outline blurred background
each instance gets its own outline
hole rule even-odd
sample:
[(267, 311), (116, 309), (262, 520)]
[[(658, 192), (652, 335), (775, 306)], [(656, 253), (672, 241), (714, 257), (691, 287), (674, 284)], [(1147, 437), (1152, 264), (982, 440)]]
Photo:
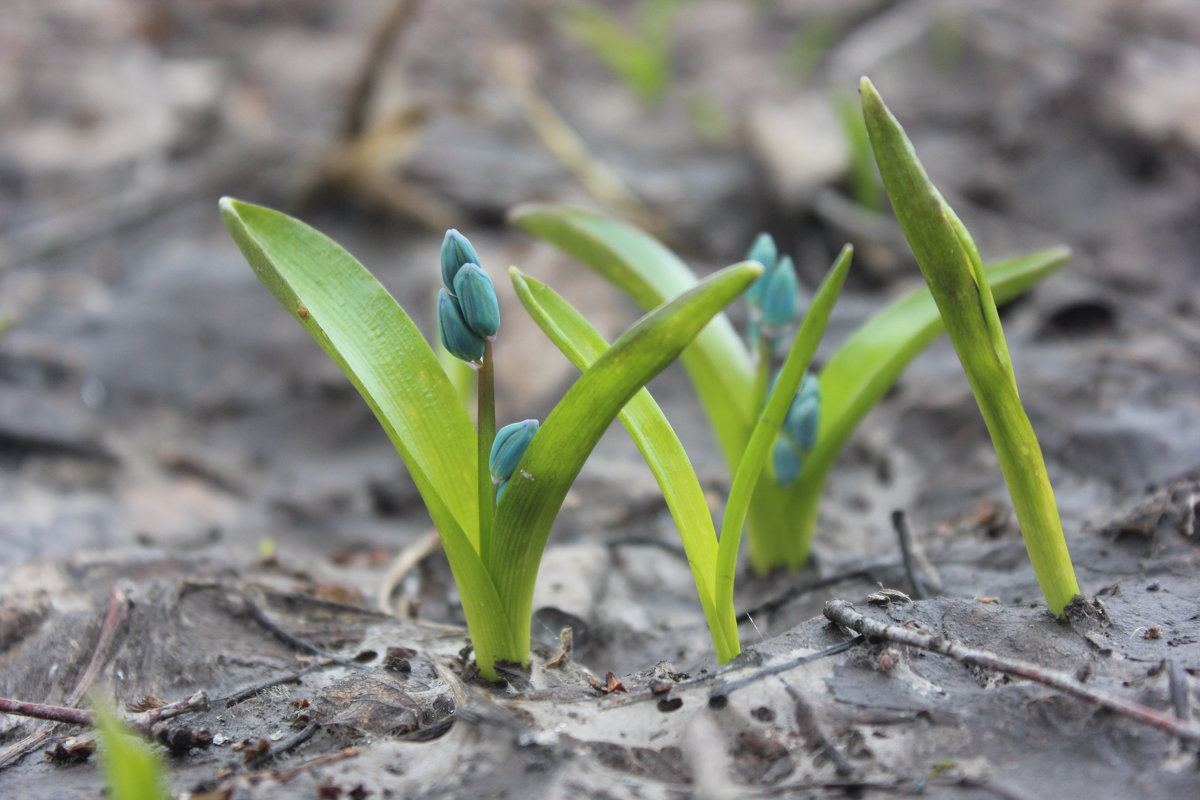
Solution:
[[(852, 280), (827, 339), (835, 345), (866, 316), (919, 281), (864, 146), (854, 87), (868, 73), (907, 128), (932, 175), (992, 259), (1059, 242), (1074, 248), (1076, 260), (1006, 315), (1021, 383), (1072, 531), (1195, 467), (1200, 439), (1200, 264), (1200, 11), (1193, 0), (969, 0), (622, 0), (618, 2), (415, 0), (332, 3), (319, 0), (8, 0), (0, 17), (0, 543), (0, 562), (12, 565), (105, 550), (148, 554), (268, 554), (326, 577), (351, 595), (429, 525), (410, 482), (364, 403), (255, 279), (222, 229), (215, 202), (224, 194), (289, 210), (330, 234), (374, 271), (429, 331), (442, 230), (455, 225), (469, 235), (498, 284), (510, 262), (561, 290), (611, 335), (637, 316), (631, 306), (585, 271), (505, 224), (514, 204), (545, 200), (599, 208), (656, 232), (702, 273), (741, 258), (758, 230), (772, 231), (811, 289), (844, 241), (858, 248)], [(918, 361), (854, 440), (831, 487), (821, 532), (825, 565), (892, 547), (888, 513), (905, 506), (926, 542), (968, 528), (979, 536), (1016, 536), (982, 425), (946, 343)], [(609, 435), (569, 500), (556, 542), (646, 529), (670, 542), (652, 480), (623, 436)], [(543, 415), (573, 375), (502, 288), (506, 328), (498, 348), (500, 421)], [(671, 372), (654, 385), (718, 501), (724, 490), (714, 445), (680, 375)], [(432, 569), (426, 581), (446, 587), (445, 568)]]

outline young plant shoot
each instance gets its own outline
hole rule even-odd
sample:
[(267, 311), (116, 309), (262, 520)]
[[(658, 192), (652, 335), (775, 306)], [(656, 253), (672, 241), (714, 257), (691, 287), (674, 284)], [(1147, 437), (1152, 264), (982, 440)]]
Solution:
[[(767, 443), (771, 478), (757, 481), (746, 515), (752, 566), (760, 573), (782, 565), (796, 570), (806, 562), (816, 524), (820, 498), (830, 468), (862, 418), (886, 393), (912, 359), (943, 332), (942, 321), (929, 289), (921, 289), (896, 301), (870, 319), (834, 352), (824, 366), (784, 408), (785, 430)], [(777, 289), (792, 283), (794, 273), (768, 234), (757, 237), (746, 257), (764, 266), (764, 275), (745, 293), (750, 312), (745, 341), (725, 314), (718, 315), (680, 356), (708, 419), (731, 476), (736, 476), (767, 398), (774, 349), (781, 341), (782, 324), (794, 298), (765, 294), (773, 281)], [(551, 242), (629, 294), (642, 308), (652, 308), (697, 284), (695, 275), (677, 256), (652, 237), (624, 223), (590, 212), (563, 207), (531, 205), (516, 209), (512, 221), (531, 235)], [(1018, 295), (1065, 263), (1068, 252), (1058, 247), (999, 263), (986, 269), (995, 299), (1002, 301)], [(783, 353), (785, 367), (791, 352)]]
[(100, 761), (106, 784), (106, 796), (111, 800), (169, 800), (164, 764), (155, 747), (137, 734), (121, 721), (111, 707), (103, 706), (96, 710), (95, 725), (100, 745)]
[[(540, 425), (532, 419), (495, 431), (490, 348), (501, 324), (494, 290), (468, 240), (453, 230), (447, 234), (442, 251), (443, 288), (438, 300), (439, 338), (448, 353), (477, 367), (478, 427), (472, 425), (457, 390), (409, 316), (366, 269), (336, 243), (300, 221), (275, 211), (227, 198), (220, 203), (225, 224), (255, 273), (347, 376), (371, 407), (406, 465), (440, 536), (460, 594), (479, 670), (486, 678), (496, 678), (496, 662), (529, 663), (532, 597), (539, 564), (553, 522), (577, 473), (608, 425), (644, 384), (672, 362), (707, 323), (763, 273), (760, 265), (746, 262), (723, 270), (640, 319), (589, 366)], [(523, 277), (513, 270), (514, 284)]]
[[(734, 479), (719, 540), (699, 482), (681, 443), (647, 390), (638, 391), (619, 416), (658, 481), (681, 536), (719, 661), (727, 662), (740, 652), (732, 589), (746, 509), (764, 466), (771, 441), (777, 437), (797, 393), (797, 389), (819, 342), (850, 265), (851, 249), (845, 248), (818, 291), (774, 387), (766, 408), (756, 424)], [(585, 370), (608, 350), (608, 343), (575, 309), (548, 287), (529, 278), (514, 276), (514, 285), (521, 302), (550, 339), (578, 369)]]
[(921, 269), (961, 363), (996, 450), (1036, 576), (1052, 613), (1059, 616), (1079, 591), (1039, 443), (1020, 400), (1016, 380), (992, 290), (977, 248), (965, 227), (929, 179), (906, 134), (866, 77), (859, 83), (863, 112), (874, 153), (897, 219)]

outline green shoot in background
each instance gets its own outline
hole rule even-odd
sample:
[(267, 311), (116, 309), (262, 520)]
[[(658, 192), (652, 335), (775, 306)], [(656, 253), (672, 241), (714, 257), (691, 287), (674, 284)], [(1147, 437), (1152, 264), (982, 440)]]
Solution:
[(995, 294), (976, 246), (965, 227), (929, 179), (902, 127), (884, 104), (871, 82), (865, 76), (860, 83), (862, 107), (874, 152), (895, 214), (921, 269), (968, 380), (996, 450), (1034, 570), (1051, 612), (1059, 616), (1079, 591), (1039, 444), (1020, 399), (1012, 364), (996, 307)]
[[(220, 203), (225, 224), (258, 277), (349, 378), (376, 415), (406, 465), (441, 538), (460, 595), (479, 669), (486, 678), (495, 678), (497, 661), (529, 664), (532, 599), (538, 568), (552, 525), (572, 482), (605, 429), (637, 391), (671, 362), (708, 322), (762, 274), (761, 265), (745, 262), (724, 269), (643, 317), (597, 357), (549, 414), (518, 457), (502, 457), (509, 478), (493, 508), (496, 487), (491, 469), (494, 419), (488, 371), (489, 354), (499, 323), (490, 282), (476, 264), (443, 255), (443, 281), (457, 291), (444, 290), (438, 304), (442, 343), (452, 355), (479, 365), (479, 428), (472, 424), (459, 392), (406, 312), (362, 265), (329, 238), (297, 220), (275, 211), (227, 198)], [(477, 259), (465, 238), (447, 235), (447, 244), (463, 257)], [(523, 276), (513, 271), (514, 284)]]
[(654, 105), (662, 100), (671, 82), (670, 44), (676, 16), (684, 0), (639, 0), (634, 30), (628, 30), (615, 20), (611, 13), (601, 9), (600, 4), (577, 3), (567, 8), (562, 15), (563, 28), (603, 63), (643, 104)]
[[(942, 322), (928, 289), (921, 289), (894, 302), (871, 318), (833, 353), (819, 374), (820, 411), (815, 440), (805, 454), (794, 479), (781, 486), (777, 480), (759, 480), (746, 513), (751, 565), (760, 573), (782, 565), (796, 570), (806, 563), (815, 529), (820, 499), (830, 469), (859, 422), (893, 385), (909, 362), (943, 332)], [(591, 212), (557, 206), (529, 205), (514, 210), (513, 223), (532, 235), (552, 243), (626, 292), (643, 308), (651, 308), (695, 285), (696, 276), (676, 255), (652, 237), (628, 224)], [(762, 360), (755, 357), (726, 315), (720, 313), (680, 356), (732, 476), (736, 476), (757, 420), (764, 407)], [(1012, 299), (1063, 264), (1069, 254), (1058, 247), (996, 264), (986, 269), (997, 301)]]
[(152, 744), (136, 734), (118, 718), (110, 708), (103, 707), (96, 709), (95, 724), (100, 746), (99, 756), (107, 790), (106, 795), (109, 800), (169, 800), (164, 767), (161, 758)]

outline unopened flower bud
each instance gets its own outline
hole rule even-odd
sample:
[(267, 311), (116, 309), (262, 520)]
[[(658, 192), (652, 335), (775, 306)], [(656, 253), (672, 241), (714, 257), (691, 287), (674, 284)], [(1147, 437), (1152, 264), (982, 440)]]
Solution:
[(756, 307), (761, 306), (763, 295), (771, 274), (777, 264), (778, 252), (776, 245), (770, 234), (763, 232), (757, 236), (746, 256), (746, 261), (757, 261), (763, 266), (764, 272), (751, 286), (746, 293), (746, 300), (752, 306)]
[(762, 318), (764, 326), (776, 328), (783, 327), (793, 322), (797, 313), (799, 287), (794, 265), (790, 257), (784, 256), (779, 261), (775, 268), (770, 274), (761, 296)]
[(506, 425), (496, 433), (489, 456), (489, 469), (494, 481), (499, 482), (507, 481), (511, 477), (539, 427), (539, 422), (535, 419), (528, 419), (521, 422)]
[(816, 443), (819, 428), (821, 396), (818, 378), (810, 373), (805, 375), (805, 377), (800, 389), (790, 407), (784, 423), (785, 430), (801, 453), (808, 453)]
[(497, 296), (491, 278), (475, 263), (468, 263), (459, 270), (453, 281), (453, 288), (464, 320), (469, 328), (477, 335), (485, 338), (493, 336), (497, 333), (500, 325), (500, 313)]
[(794, 482), (799, 475), (802, 465), (802, 458), (786, 434), (778, 437), (775, 442), (772, 454), (776, 482), (781, 486), (785, 486)]
[(440, 253), (441, 271), (444, 284), (448, 290), (454, 291), (454, 280), (459, 271), (464, 265), (469, 263), (478, 265), (480, 260), (474, 248), (466, 237), (455, 229), (448, 229), (445, 234)]
[(441, 341), (448, 352), (464, 361), (472, 362), (481, 360), (485, 352), (485, 341), (466, 324), (457, 300), (443, 288), (438, 295), (438, 324)]

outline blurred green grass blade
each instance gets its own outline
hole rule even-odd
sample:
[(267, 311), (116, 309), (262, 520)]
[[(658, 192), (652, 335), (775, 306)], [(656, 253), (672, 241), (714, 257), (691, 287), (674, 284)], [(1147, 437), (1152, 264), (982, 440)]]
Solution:
[[(806, 560), (815, 527), (818, 507), (827, 476), (843, 447), (869, 411), (883, 398), (912, 360), (944, 332), (943, 322), (928, 288), (920, 288), (899, 299), (872, 317), (835, 351), (821, 371), (822, 412), (817, 442), (805, 461), (794, 497), (794, 509), (788, 516), (797, 522), (798, 535), (786, 558), (790, 566), (798, 569)], [(1071, 257), (1068, 249), (1058, 247), (999, 262), (984, 269), (998, 302), (1010, 301), (1059, 269)]]
[(269, 209), (224, 197), (219, 205), (227, 228), (260, 279), (348, 377), (368, 403), (402, 457), (438, 529), (447, 537), (449, 518), (476, 544), (478, 517), (475, 484), (475, 432), (458, 395), (443, 372), (434, 353), (404, 310), (365, 268), (331, 239), (296, 219)]
[(108, 800), (169, 800), (163, 760), (151, 744), (137, 735), (108, 708), (97, 708), (95, 718), (95, 727), (99, 737), (101, 766), (104, 774)]
[[(774, 441), (778, 435), (788, 410), (824, 333), (830, 315), (844, 284), (852, 260), (853, 248), (847, 244), (842, 250), (817, 291), (794, 339), (778, 377), (755, 426), (742, 458), (734, 474), (722, 523), (717, 564), (716, 597), (718, 604), (733, 608), (733, 589), (742, 532), (751, 500)], [(776, 529), (771, 535), (782, 536), (786, 532)]]
[(576, 381), (547, 417), (522, 459), (498, 509), (495, 527), (495, 548), (491, 567), (499, 593), (517, 635), (524, 634), (524, 646), (514, 657), (526, 664), (529, 657), (527, 648), (534, 582), (551, 526), (567, 492), (591, 450), (617, 414), (641, 387), (674, 360), (703, 327), (761, 274), (761, 264), (745, 262), (724, 269), (636, 322)]
[[(510, 217), (513, 223), (531, 235), (551, 243), (630, 295), (645, 310), (652, 309), (696, 285), (696, 276), (673, 252), (649, 235), (628, 224), (592, 212), (552, 205), (520, 205)], [(737, 465), (757, 413), (754, 395), (754, 374), (750, 354), (726, 315), (719, 313), (680, 357), (694, 386), (728, 465)]]
[(1079, 591), (1038, 440), (1021, 403), (998, 315), (977, 250), (964, 226), (929, 179), (909, 139), (868, 79), (859, 82), (864, 116), (883, 180), (897, 217), (934, 298), (990, 434), (1016, 513), (1032, 564), (1051, 612), (1059, 616)]
[[(642, 454), (659, 484), (681, 537), (720, 661), (724, 663), (740, 653), (735, 615), (731, 607), (720, 617), (713, 601), (713, 593), (717, 551), (716, 531), (700, 483), (681, 443), (661, 410), (648, 391), (640, 389), (620, 413), (619, 418)], [(518, 297), (530, 315), (548, 337), (578, 370), (585, 371), (609, 348), (607, 341), (581, 314), (551, 288), (527, 276), (514, 272), (512, 278)]]

